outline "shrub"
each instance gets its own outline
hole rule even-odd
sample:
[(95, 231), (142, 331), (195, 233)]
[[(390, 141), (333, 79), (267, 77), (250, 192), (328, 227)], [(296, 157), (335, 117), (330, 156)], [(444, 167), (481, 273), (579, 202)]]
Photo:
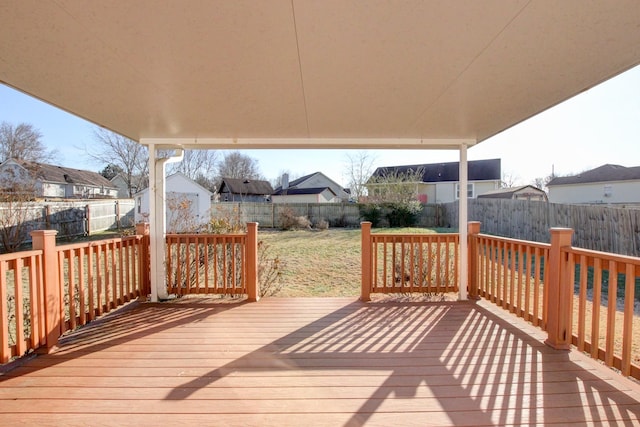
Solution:
[(321, 219), (315, 224), (315, 228), (322, 231), (326, 230), (329, 228), (329, 224), (325, 219)]
[(310, 229), (311, 227), (311, 221), (305, 216), (296, 216), (295, 212), (290, 208), (285, 208), (280, 214), (281, 229), (287, 230)]
[(366, 221), (372, 222), (372, 227), (377, 227), (380, 225), (381, 215), (381, 206), (377, 204), (362, 204), (359, 209), (361, 217)]

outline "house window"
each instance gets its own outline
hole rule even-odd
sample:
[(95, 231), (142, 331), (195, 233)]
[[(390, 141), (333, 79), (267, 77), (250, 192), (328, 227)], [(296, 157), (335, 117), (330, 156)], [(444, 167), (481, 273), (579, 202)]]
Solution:
[(604, 188), (604, 197), (611, 197), (612, 195), (612, 185), (605, 185)]
[[(474, 183), (468, 183), (467, 186), (467, 198), (474, 198)], [(458, 199), (460, 198), (460, 184), (456, 182), (455, 191), (455, 198)]]
[(141, 212), (141, 197), (138, 197), (137, 200), (137, 211), (139, 215)]

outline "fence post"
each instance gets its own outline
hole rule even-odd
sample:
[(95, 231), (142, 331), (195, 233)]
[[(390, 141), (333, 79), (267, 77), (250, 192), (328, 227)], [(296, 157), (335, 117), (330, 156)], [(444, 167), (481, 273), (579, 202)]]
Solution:
[(366, 302), (371, 300), (370, 295), (372, 280), (372, 264), (371, 237), (371, 229), (372, 223), (367, 221), (361, 223), (361, 258), (362, 256), (361, 265), (361, 300)]
[(260, 298), (260, 293), (258, 277), (258, 222), (249, 222), (247, 225), (246, 268), (246, 274), (248, 301), (253, 302), (257, 302)]
[(55, 230), (35, 230), (30, 233), (32, 238), (32, 246), (34, 250), (43, 250), (42, 273), (43, 281), (42, 285), (43, 288), (45, 328), (47, 349), (50, 350), (56, 345), (61, 334), (61, 327), (63, 319), (61, 314), (62, 310), (61, 301), (61, 288), (59, 272), (58, 256), (55, 239), (58, 232)]
[(474, 300), (480, 299), (478, 288), (478, 277), (479, 273), (478, 268), (478, 235), (480, 232), (481, 222), (477, 221), (470, 221), (468, 224), (468, 237), (469, 241), (468, 250), (469, 255), (468, 256), (468, 281), (469, 293), (468, 298)]
[(569, 228), (551, 228), (551, 244), (548, 263), (545, 267), (549, 276), (548, 287), (548, 303), (547, 328), (548, 338), (544, 343), (554, 348), (566, 350), (570, 348), (571, 342), (572, 303), (573, 297), (573, 283), (569, 283), (568, 276), (567, 260), (560, 250), (565, 247), (570, 247), (573, 230)]
[(151, 293), (150, 284), (150, 253), (149, 249), (150, 245), (150, 223), (136, 223), (136, 235), (143, 236), (139, 243), (139, 269), (140, 273), (139, 284), (139, 296), (145, 297)]

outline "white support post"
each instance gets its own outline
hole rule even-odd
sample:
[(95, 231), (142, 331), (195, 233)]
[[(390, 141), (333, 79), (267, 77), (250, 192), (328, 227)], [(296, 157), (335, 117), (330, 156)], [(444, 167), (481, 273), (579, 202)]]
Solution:
[(467, 195), (468, 178), (467, 143), (460, 144), (459, 181), (459, 240), (460, 238), (459, 248), (460, 252), (459, 257), (459, 280), (460, 284), (459, 289), (459, 300), (467, 300), (468, 272), (468, 232), (467, 228), (468, 216), (468, 193)]
[(162, 202), (159, 206), (156, 199), (164, 197), (164, 176), (157, 177), (156, 162), (156, 150), (154, 144), (149, 144), (148, 148), (149, 154), (149, 204), (150, 248), (150, 279), (151, 301), (156, 303), (159, 299), (159, 289), (166, 288), (164, 269), (164, 265), (165, 253), (164, 244), (157, 244), (165, 239), (165, 217)]

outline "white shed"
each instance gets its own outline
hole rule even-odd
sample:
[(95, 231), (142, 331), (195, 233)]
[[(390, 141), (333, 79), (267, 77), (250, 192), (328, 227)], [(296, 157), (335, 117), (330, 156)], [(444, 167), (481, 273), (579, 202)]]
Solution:
[[(166, 216), (167, 232), (183, 232), (192, 230), (202, 224), (208, 222), (210, 214), (211, 202), (212, 193), (208, 190), (179, 172), (166, 177), (166, 200), (167, 212)], [(135, 217), (136, 223), (148, 221), (149, 213), (149, 189), (147, 188), (139, 192), (134, 196), (136, 204), (135, 213)]]

